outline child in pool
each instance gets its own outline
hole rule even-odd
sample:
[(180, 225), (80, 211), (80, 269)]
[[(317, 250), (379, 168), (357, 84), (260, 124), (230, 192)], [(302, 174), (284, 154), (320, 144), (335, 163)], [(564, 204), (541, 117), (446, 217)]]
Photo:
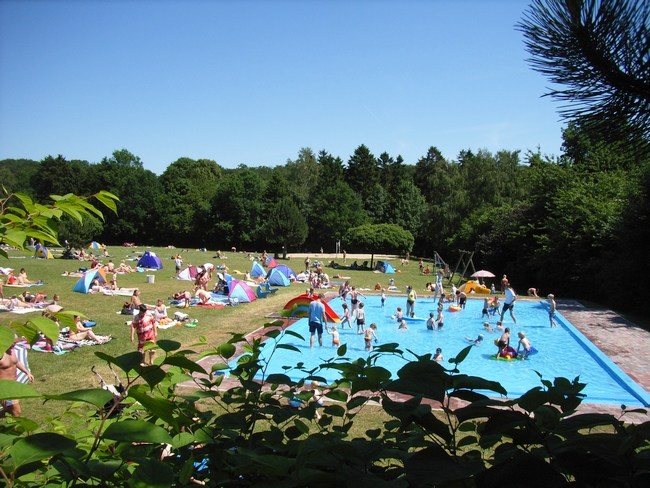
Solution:
[(399, 329), (407, 330), (408, 328), (406, 321), (403, 319), (402, 319), (399, 324), (398, 330)]
[(465, 337), (465, 339), (473, 345), (477, 346), (481, 344), (484, 338), (483, 335), (479, 334), (476, 339), (473, 339), (469, 337)]
[(328, 334), (332, 336), (332, 346), (334, 346), (338, 347), (340, 344), (340, 337), (336, 325), (331, 326), (331, 331), (326, 325), (326, 330)]
[(484, 322), (483, 325), (484, 330), (487, 332), (495, 332), (495, 329), (491, 326), (489, 322)]
[[(517, 356), (522, 359), (526, 359), (530, 352), (531, 352), (532, 348), (531, 344), (527, 337), (526, 337), (524, 332), (520, 331), (518, 334), (519, 340), (517, 350)], [(521, 349), (521, 355), (519, 354)]]
[(494, 296), (491, 302), (490, 311), (491, 315), (496, 315), (500, 313), (500, 304), (498, 296)]
[(386, 289), (382, 288), (381, 299), (381, 307), (383, 308), (385, 304), (386, 297), (385, 290)]
[(441, 363), (444, 359), (443, 355), (442, 354), (442, 349), (437, 347), (436, 352), (433, 357), (433, 360), (437, 362), (437, 363)]
[(444, 320), (443, 313), (442, 309), (439, 308), (437, 317), (436, 318), (436, 323), (438, 330), (442, 329), (444, 325)]
[(485, 298), (483, 304), (482, 314), (482, 318), (489, 318), (489, 299), (487, 298)]
[(432, 312), (430, 312), (429, 317), (426, 323), (427, 329), (430, 330), (434, 330), (435, 326), (434, 313)]
[(347, 304), (343, 302), (342, 306), (343, 310), (343, 319), (341, 322), (341, 328), (344, 329), (345, 327), (346, 322), (351, 330), (352, 329), (351, 320), (351, 315)]
[(393, 317), (398, 323), (402, 321), (403, 317), (403, 312), (401, 307), (397, 307), (397, 309), (396, 313)]
[(375, 343), (377, 343), (378, 339), (375, 333), (377, 329), (377, 324), (373, 323), (368, 327), (370, 328), (365, 329), (364, 333), (365, 349), (369, 351), (372, 349), (372, 340), (374, 339)]

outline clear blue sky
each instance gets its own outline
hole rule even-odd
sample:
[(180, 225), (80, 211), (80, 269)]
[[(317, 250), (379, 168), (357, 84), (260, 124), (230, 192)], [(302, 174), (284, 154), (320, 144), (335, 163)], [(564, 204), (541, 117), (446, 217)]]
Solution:
[(39, 160), (50, 154), (97, 162), (124, 147), (141, 158), (145, 167), (159, 174), (178, 157), (211, 158), (224, 167), (276, 165), (296, 158), (300, 148), (324, 149), (346, 162), (360, 144), (366, 144), (373, 154), (400, 155), (411, 165), (435, 145), (447, 159), (456, 159), (460, 150), (540, 150), (544, 155), (560, 154), (562, 124), (557, 113), (558, 103), (543, 96), (550, 83), (528, 66), (521, 33), (514, 28), (529, 2), (519, 0), (343, 1), (70, 1), (0, 0), (0, 158), (27, 158)]

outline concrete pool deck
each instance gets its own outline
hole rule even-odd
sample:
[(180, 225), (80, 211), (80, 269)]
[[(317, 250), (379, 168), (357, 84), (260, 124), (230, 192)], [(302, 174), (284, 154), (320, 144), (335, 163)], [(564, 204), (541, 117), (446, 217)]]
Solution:
[[(609, 309), (601, 309), (589, 308), (574, 300), (556, 300), (558, 311), (632, 379), (645, 390), (650, 392), (650, 370), (648, 366), (650, 355), (650, 332), (633, 323)], [(592, 412), (609, 413), (615, 415), (620, 414), (620, 408), (615, 406), (586, 403), (580, 406), (579, 412)], [(629, 414), (625, 416), (626, 421), (642, 422), (649, 420), (648, 416), (637, 414)]]

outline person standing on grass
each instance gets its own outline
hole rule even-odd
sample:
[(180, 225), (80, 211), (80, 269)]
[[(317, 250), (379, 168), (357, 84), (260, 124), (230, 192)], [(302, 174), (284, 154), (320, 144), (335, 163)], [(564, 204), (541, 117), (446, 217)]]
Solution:
[(324, 304), (322, 302), (324, 295), (319, 293), (316, 299), (310, 303), (308, 311), (308, 319), (310, 335), (310, 348), (313, 347), (315, 335), (318, 334), (318, 338), (319, 346), (322, 346), (323, 327), (327, 325), (327, 321)]
[(183, 262), (182, 258), (180, 254), (176, 254), (175, 259), (174, 257), (175, 263), (175, 267), (176, 275), (177, 279), (182, 269)]
[(153, 359), (155, 354), (155, 350), (151, 349), (145, 352), (144, 348), (147, 342), (155, 342), (157, 338), (157, 324), (155, 320), (151, 315), (147, 313), (147, 305), (141, 304), (138, 310), (138, 314), (132, 319), (130, 340), (134, 343), (134, 336), (137, 332), (138, 340), (138, 352), (140, 352), (142, 356), (142, 365), (153, 365)]

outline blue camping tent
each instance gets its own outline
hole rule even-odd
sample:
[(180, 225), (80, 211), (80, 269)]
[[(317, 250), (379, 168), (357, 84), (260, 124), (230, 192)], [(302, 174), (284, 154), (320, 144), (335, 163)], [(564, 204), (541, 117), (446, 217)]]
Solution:
[(256, 261), (254, 261), (251, 268), (250, 275), (252, 277), (265, 276), (266, 272), (262, 266)]
[(89, 270), (84, 273), (73, 287), (73, 292), (85, 293), (89, 293), (92, 285), (93, 280), (97, 277), (100, 285), (105, 284), (107, 280), (102, 271), (100, 267), (97, 269)]
[(160, 259), (154, 252), (146, 251), (137, 263), (137, 267), (149, 269), (154, 269), (159, 270), (163, 268), (163, 265)]
[(294, 280), (296, 279), (296, 275), (294, 271), (290, 268), (287, 266), (283, 264), (279, 264), (273, 269), (276, 269), (282, 273), (286, 278), (290, 280)]
[(389, 263), (385, 261), (378, 261), (375, 267), (375, 270), (381, 271), (381, 272), (389, 274), (393, 274), (396, 272), (393, 266)]
[(271, 285), (278, 286), (290, 286), (290, 281), (282, 272), (275, 268), (272, 268), (268, 273), (266, 277), (267, 282)]

